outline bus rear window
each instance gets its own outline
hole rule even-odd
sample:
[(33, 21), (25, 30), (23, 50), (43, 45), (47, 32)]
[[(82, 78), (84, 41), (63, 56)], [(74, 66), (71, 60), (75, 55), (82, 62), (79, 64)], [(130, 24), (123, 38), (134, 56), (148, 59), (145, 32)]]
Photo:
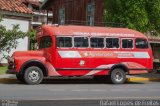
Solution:
[(135, 42), (136, 42), (136, 48), (143, 49), (149, 48), (148, 47), (148, 43), (146, 39), (141, 38), (137, 38)]
[(88, 39), (87, 37), (75, 37), (74, 40), (74, 46), (77, 47), (88, 47), (89, 46)]
[(106, 38), (106, 47), (109, 48), (119, 48), (119, 38)]

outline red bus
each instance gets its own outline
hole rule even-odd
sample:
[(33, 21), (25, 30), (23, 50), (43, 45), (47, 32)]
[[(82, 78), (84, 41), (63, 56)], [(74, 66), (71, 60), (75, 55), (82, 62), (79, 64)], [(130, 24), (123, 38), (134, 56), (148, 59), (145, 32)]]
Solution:
[(72, 25), (64, 26), (59, 26), (57, 25), (53, 26), (43, 25), (40, 31), (37, 35), (37, 39), (39, 48), (38, 51), (26, 51), (28, 52), (19, 51), (15, 52), (9, 60), (9, 68), (8, 73), (16, 74), (18, 80), (28, 83), (26, 84), (39, 84), (43, 79), (43, 77), (48, 77), (61, 76), (59, 77), (68, 76), (92, 76), (96, 78), (104, 76), (110, 79), (111, 82), (115, 84), (123, 84), (126, 80), (126, 75), (139, 74), (151, 72), (153, 67), (152, 51), (147, 38), (144, 34), (140, 33), (140, 32), (125, 28), (114, 28), (100, 27), (78, 26), (70, 26)]

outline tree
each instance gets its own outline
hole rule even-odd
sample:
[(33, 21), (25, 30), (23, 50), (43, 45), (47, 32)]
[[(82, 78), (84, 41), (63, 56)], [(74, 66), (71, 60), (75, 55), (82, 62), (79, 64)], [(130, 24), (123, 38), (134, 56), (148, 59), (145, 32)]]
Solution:
[[(27, 34), (19, 30), (19, 25), (13, 25), (12, 29), (8, 30), (7, 30), (5, 26), (1, 25), (0, 26), (0, 53), (4, 52), (5, 51), (9, 53), (10, 52), (12, 48), (16, 48), (18, 44), (17, 39), (22, 38), (24, 38)], [(2, 21), (2, 17), (0, 17), (0, 23)]]
[(160, 0), (147, 0), (146, 6), (146, 10), (148, 14), (149, 24), (148, 22), (149, 25), (148, 26), (150, 30), (159, 32), (160, 30)]
[(158, 31), (160, 30), (160, 0), (105, 0), (105, 5), (104, 20), (108, 22), (120, 23), (124, 23), (126, 27), (137, 30), (142, 32), (153, 31), (153, 30)]
[(30, 50), (36, 50), (37, 49), (36, 46), (37, 43), (36, 38), (36, 30), (35, 29), (31, 29), (30, 34)]

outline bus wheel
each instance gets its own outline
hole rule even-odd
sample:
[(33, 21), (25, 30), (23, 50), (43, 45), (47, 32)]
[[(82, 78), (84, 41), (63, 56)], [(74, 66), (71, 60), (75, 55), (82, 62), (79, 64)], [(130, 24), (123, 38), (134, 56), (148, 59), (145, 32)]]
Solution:
[(113, 84), (121, 84), (125, 83), (126, 79), (126, 75), (123, 69), (117, 68), (115, 69), (111, 72), (110, 79)]
[(43, 75), (42, 71), (39, 67), (33, 66), (30, 67), (25, 70), (24, 78), (26, 83), (32, 85), (38, 84), (41, 83), (42, 79), (43, 81)]
[(23, 75), (19, 74), (16, 74), (17, 79), (22, 82), (24, 83), (25, 82), (24, 79)]

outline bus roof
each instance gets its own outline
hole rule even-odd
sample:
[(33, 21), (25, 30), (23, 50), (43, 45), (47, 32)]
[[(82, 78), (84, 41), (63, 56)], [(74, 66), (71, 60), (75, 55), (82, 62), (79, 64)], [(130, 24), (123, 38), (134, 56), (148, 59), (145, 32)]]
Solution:
[(64, 26), (60, 25), (60, 26), (58, 25), (50, 26), (52, 25), (43, 25), (42, 27), (43, 31), (50, 35), (62, 36), (66, 35), (64, 36), (104, 36), (121, 37), (139, 37), (148, 38), (145, 35), (140, 32), (130, 29), (126, 28), (117, 28), (103, 27), (87, 26), (82, 26), (66, 25), (62, 25)]

